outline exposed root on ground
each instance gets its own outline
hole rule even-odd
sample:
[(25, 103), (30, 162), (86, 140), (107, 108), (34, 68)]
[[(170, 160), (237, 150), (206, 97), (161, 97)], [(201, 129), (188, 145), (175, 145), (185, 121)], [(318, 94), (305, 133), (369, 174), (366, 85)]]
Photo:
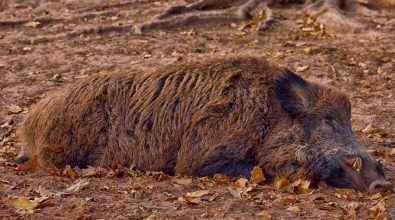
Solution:
[(112, 16), (117, 14), (113, 12), (90, 12), (88, 13), (83, 13), (79, 15), (75, 16), (71, 16), (56, 18), (46, 17), (38, 18), (30, 20), (24, 19), (16, 19), (4, 20), (0, 20), (0, 27), (10, 27), (27, 24), (28, 23), (34, 21), (39, 23), (39, 25), (46, 25), (65, 22), (68, 21), (82, 20), (87, 19), (91, 19), (96, 17), (107, 16)]
[[(163, 30), (188, 26), (196, 27), (216, 24), (246, 21), (246, 24), (242, 28), (248, 27), (260, 32), (265, 30), (273, 24), (275, 20), (272, 10), (267, 6), (274, 2), (274, 0), (198, 0), (196, 2), (184, 5), (172, 6), (168, 8), (148, 22), (132, 25), (130, 23), (116, 24), (110, 24), (105, 26), (95, 27), (86, 27), (72, 31), (67, 33), (49, 36), (34, 40), (40, 42), (44, 42), (66, 37), (71, 38), (81, 35), (98, 34), (102, 34), (110, 32), (133, 32), (137, 34), (142, 34), (154, 30)], [(298, 16), (307, 14), (315, 18), (318, 22), (323, 24), (327, 33), (337, 35), (363, 33), (378, 35), (381, 33), (376, 32), (369, 27), (367, 23), (353, 18), (352, 14), (361, 14), (365, 16), (376, 16), (380, 13), (370, 8), (395, 8), (395, 0), (306, 0), (306, 7)], [(71, 21), (91, 19), (93, 18), (114, 16), (119, 13), (112, 11), (105, 11), (110, 9), (127, 7), (132, 5), (136, 2), (132, 0), (110, 5), (100, 4), (79, 10), (80, 13), (63, 17), (51, 18), (39, 18), (32, 20), (0, 20), (0, 27), (11, 27), (21, 25), (28, 25), (28, 23), (34, 21), (41, 26), (58, 23), (65, 23)], [(287, 3), (293, 3), (300, 2), (299, 0), (283, 0)]]
[(111, 25), (107, 25), (109, 26), (105, 26), (86, 28), (78, 29), (74, 31), (67, 34), (65, 35), (70, 38), (75, 37), (82, 35), (97, 34), (103, 34), (111, 32), (131, 32), (133, 29), (133, 25), (117, 25), (119, 26)]
[(352, 34), (361, 33), (365, 31), (369, 31), (367, 25), (358, 21), (354, 19), (348, 15), (350, 13), (361, 14), (365, 16), (374, 16), (378, 14), (378, 12), (369, 8), (369, 2), (362, 0), (317, 0), (306, 7), (303, 12), (316, 18), (318, 22), (324, 24), (326, 32), (330, 34)]
[(222, 1), (212, 0), (199, 0), (197, 2), (185, 5), (174, 6), (170, 7), (157, 16), (151, 21), (135, 25), (135, 33), (142, 34), (152, 30), (176, 28), (190, 25), (197, 26), (244, 21), (249, 20), (254, 18), (254, 14), (258, 9), (265, 8), (265, 16), (258, 21), (256, 25), (257, 31), (262, 31), (272, 24), (274, 20), (272, 11), (268, 8), (267, 4), (268, 4), (267, 0), (226, 0)]

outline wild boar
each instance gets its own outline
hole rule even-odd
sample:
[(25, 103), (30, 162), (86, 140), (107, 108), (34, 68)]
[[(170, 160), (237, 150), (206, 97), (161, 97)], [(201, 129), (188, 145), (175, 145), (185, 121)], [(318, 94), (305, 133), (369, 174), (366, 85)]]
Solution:
[(324, 182), (331, 186), (374, 192), (390, 189), (392, 185), (385, 178), (382, 167), (369, 155), (353, 134), (350, 123), (351, 105), (347, 97), (337, 89), (309, 82), (287, 69), (281, 68), (261, 58), (251, 57), (235, 57), (169, 65), (147, 73), (132, 71), (128, 73), (94, 75), (77, 82), (66, 89), (38, 103), (30, 112), (22, 128), (23, 147), (16, 161), (21, 162), (37, 154), (41, 161), (61, 166), (67, 165), (84, 167), (88, 165), (110, 167), (134, 164), (141, 170), (154, 170), (172, 174), (177, 173), (200, 176), (211, 176), (218, 173), (233, 176), (250, 176), (250, 171), (254, 165), (261, 166), (268, 177), (285, 176), (291, 179), (308, 178), (315, 182)]

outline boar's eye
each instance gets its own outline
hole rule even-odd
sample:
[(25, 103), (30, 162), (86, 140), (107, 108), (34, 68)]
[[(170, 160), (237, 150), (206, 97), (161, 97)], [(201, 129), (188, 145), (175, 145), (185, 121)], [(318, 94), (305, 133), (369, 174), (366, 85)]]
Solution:
[(351, 167), (357, 171), (359, 172), (361, 170), (362, 166), (362, 161), (360, 157), (354, 157), (352, 158), (343, 158), (343, 162), (347, 165)]
[(332, 121), (328, 119), (325, 119), (323, 120), (325, 124), (333, 127), (334, 126)]
[(335, 125), (332, 120), (324, 119), (322, 122), (322, 126), (321, 126), (324, 132), (328, 133), (331, 132), (335, 131)]

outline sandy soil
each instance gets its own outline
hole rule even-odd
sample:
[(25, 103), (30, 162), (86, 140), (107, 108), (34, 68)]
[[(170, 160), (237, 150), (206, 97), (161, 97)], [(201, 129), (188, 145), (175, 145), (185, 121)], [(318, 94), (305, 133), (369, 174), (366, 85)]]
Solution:
[[(263, 34), (258, 34), (247, 28), (240, 30), (242, 23), (200, 27), (191, 31), (191, 27), (170, 31), (158, 31), (145, 35), (135, 35), (129, 31), (101, 33), (94, 28), (112, 25), (128, 25), (147, 20), (171, 4), (180, 3), (184, 1), (160, 1), (142, 0), (138, 1), (104, 0), (97, 1), (79, 0), (5, 0), (0, 3), (0, 219), (145, 219), (198, 219), (202, 218), (229, 219), (295, 218), (310, 219), (393, 218), (395, 214), (395, 195), (390, 193), (374, 195), (368, 195), (348, 190), (319, 188), (308, 194), (291, 193), (289, 185), (276, 190), (268, 184), (242, 184), (240, 180), (218, 177), (213, 180), (188, 177), (171, 177), (156, 173), (141, 173), (129, 169), (122, 172), (90, 170), (58, 170), (48, 167), (38, 167), (33, 171), (18, 168), (12, 162), (19, 149), (19, 141), (16, 130), (32, 104), (80, 78), (103, 71), (123, 71), (133, 69), (147, 70), (165, 64), (208, 57), (247, 54), (264, 56), (273, 61), (297, 71), (306, 78), (339, 87), (350, 96), (353, 106), (353, 128), (357, 136), (376, 157), (382, 162), (389, 180), (395, 182), (395, 18), (393, 11), (381, 12), (377, 17), (356, 17), (384, 35), (379, 37), (363, 34), (351, 36), (331, 36), (322, 33), (314, 22), (302, 17), (298, 20), (291, 18), (304, 6), (294, 5), (274, 9), (279, 22)], [(31, 199), (21, 205), (15, 204), (14, 198)], [(25, 206), (34, 203), (34, 208)]]

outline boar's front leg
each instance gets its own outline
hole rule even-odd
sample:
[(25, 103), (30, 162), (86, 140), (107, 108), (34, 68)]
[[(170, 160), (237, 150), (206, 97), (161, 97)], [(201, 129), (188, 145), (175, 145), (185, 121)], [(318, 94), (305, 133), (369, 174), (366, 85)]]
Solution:
[(177, 160), (176, 173), (201, 176), (212, 176), (216, 174), (223, 174), (229, 176), (242, 176), (248, 178), (250, 177), (250, 171), (255, 164), (255, 158), (253, 155), (252, 150), (246, 150), (253, 148), (248, 148), (245, 144), (232, 141), (222, 144), (211, 143), (206, 145), (204, 141), (201, 146), (196, 145), (194, 146), (186, 152), (181, 150)]
[[(255, 147), (260, 144), (262, 135), (260, 129), (261, 123), (259, 119), (262, 115), (262, 111), (254, 105), (246, 103), (256, 103), (256, 100), (251, 100), (250, 97), (239, 97), (239, 94), (235, 94), (228, 91), (228, 96), (219, 96), (208, 102), (202, 107), (203, 111), (199, 112), (192, 116), (191, 125), (183, 134), (179, 151), (178, 151), (175, 169), (176, 173), (201, 176), (212, 176), (215, 174), (223, 174), (231, 176), (242, 176), (249, 177), (251, 169), (256, 164), (256, 158)], [(250, 93), (240, 89), (242, 94), (248, 94)]]
[(250, 173), (254, 165), (255, 164), (251, 161), (247, 161), (245, 160), (243, 161), (236, 158), (216, 158), (217, 156), (215, 155), (211, 155), (215, 158), (208, 158), (196, 172), (196, 175), (201, 176), (212, 176), (215, 174), (223, 174), (229, 176), (242, 176), (248, 178), (250, 178)]

